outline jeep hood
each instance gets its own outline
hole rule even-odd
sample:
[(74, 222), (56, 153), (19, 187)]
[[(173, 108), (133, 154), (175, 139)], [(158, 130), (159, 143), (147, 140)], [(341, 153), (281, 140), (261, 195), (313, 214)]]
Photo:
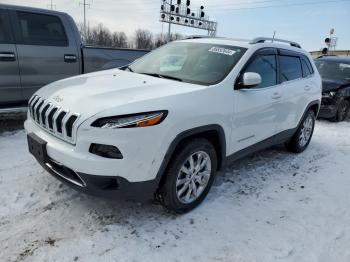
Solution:
[(157, 99), (169, 96), (174, 96), (196, 91), (205, 87), (203, 86), (149, 76), (141, 74), (128, 72), (117, 69), (110, 70), (74, 77), (58, 81), (48, 85), (39, 90), (36, 95), (44, 98), (59, 106), (72, 112), (81, 114), (85, 118), (108, 109), (114, 108), (125, 105), (134, 103), (150, 101), (150, 106), (153, 105), (151, 101)]

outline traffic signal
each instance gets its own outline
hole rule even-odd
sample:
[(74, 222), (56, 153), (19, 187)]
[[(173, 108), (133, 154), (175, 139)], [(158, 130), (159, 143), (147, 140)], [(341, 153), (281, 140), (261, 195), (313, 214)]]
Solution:
[(205, 16), (205, 12), (202, 11), (200, 15), (201, 19), (202, 18)]
[(187, 0), (186, 5), (189, 6), (190, 6), (190, 0)]
[(322, 50), (322, 54), (325, 55), (327, 55), (328, 51), (328, 48), (323, 48)]
[(188, 7), (186, 12), (188, 16), (191, 12), (190, 8), (189, 9)]

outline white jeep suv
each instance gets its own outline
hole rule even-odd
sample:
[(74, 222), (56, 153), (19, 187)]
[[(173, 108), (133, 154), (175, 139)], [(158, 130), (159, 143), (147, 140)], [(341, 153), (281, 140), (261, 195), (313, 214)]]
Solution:
[(306, 149), (311, 139), (321, 100), (321, 79), (309, 54), (296, 43), (278, 39), (260, 38), (245, 42), (221, 38), (199, 38), (173, 42), (153, 51), (126, 67), (74, 77), (56, 82), (46, 86), (33, 95), (29, 102), (28, 118), (25, 123), (30, 151), (41, 165), (52, 175), (76, 189), (88, 193), (107, 196), (141, 200), (158, 199), (166, 208), (180, 213), (193, 209), (205, 198), (213, 182), (216, 173), (229, 163), (248, 154), (275, 144), (285, 143), (288, 150), (299, 153)]

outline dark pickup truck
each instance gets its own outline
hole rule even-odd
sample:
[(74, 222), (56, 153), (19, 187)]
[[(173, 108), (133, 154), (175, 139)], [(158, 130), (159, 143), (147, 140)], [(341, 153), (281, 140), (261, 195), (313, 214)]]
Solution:
[(82, 45), (80, 34), (74, 21), (68, 14), (54, 11), (0, 4), (0, 111), (18, 108), (18, 106), (25, 103), (35, 91), (45, 85), (57, 80), (76, 75), (123, 66), (128, 64), (148, 52), (147, 50), (120, 49), (91, 47)]

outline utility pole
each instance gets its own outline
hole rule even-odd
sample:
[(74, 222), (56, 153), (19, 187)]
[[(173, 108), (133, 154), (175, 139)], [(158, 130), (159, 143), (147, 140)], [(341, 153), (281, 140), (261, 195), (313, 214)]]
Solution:
[(79, 5), (83, 5), (84, 13), (84, 26), (83, 31), (84, 39), (85, 41), (87, 36), (86, 25), (86, 6), (89, 6), (90, 8), (90, 4), (86, 3), (86, 0), (83, 0), (83, 3), (80, 2)]
[(51, 10), (53, 10), (55, 6), (53, 3), (53, 0), (50, 0), (50, 4), (47, 6), (49, 6)]
[[(168, 42), (172, 41), (171, 40), (171, 23), (169, 23), (168, 28)], [(170, 0), (170, 8), (172, 5), (172, 0)]]

